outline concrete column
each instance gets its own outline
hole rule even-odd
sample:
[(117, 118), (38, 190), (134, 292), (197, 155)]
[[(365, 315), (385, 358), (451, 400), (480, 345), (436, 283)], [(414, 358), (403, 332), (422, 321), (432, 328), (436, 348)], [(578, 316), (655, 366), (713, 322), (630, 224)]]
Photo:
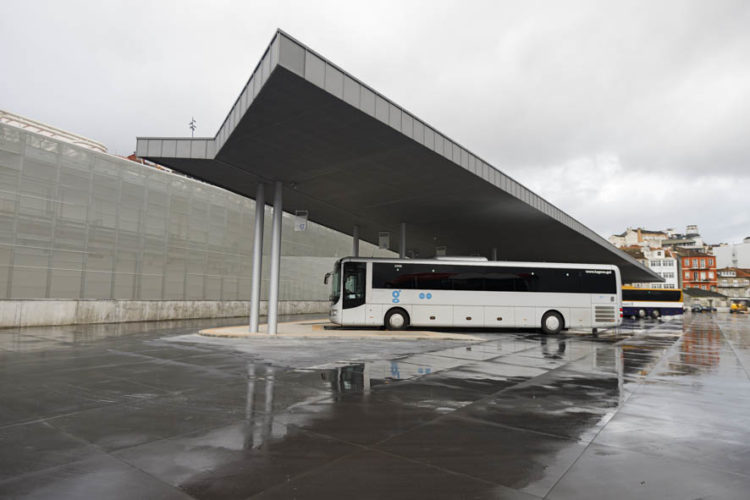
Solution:
[(496, 246), (491, 249), (491, 260), (493, 261), (497, 261), (498, 259), (498, 254)]
[(251, 281), (251, 302), (250, 307), (249, 330), (252, 333), (257, 333), (259, 329), (259, 316), (262, 262), (263, 239), (264, 229), (264, 218), (265, 202), (264, 185), (259, 182), (256, 192), (255, 221), (254, 230), (252, 280)]
[(400, 231), (399, 254), (399, 258), (403, 259), (406, 255), (406, 223), (402, 222), (400, 225)]
[(268, 303), (268, 334), (274, 335), (277, 333), (278, 313), (279, 285), (281, 244), (282, 218), (283, 203), (282, 196), (283, 183), (276, 180), (274, 188), (274, 196), (272, 234), (271, 251), (270, 281)]
[(359, 256), (359, 228), (358, 224), (353, 226), (352, 245), (352, 256), (357, 257)]

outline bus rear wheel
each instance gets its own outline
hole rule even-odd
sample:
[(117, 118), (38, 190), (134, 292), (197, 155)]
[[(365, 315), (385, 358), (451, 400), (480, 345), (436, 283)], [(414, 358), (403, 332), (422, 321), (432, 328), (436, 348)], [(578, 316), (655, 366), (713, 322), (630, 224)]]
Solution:
[(651, 317), (655, 320), (659, 319), (660, 315), (660, 311), (658, 310), (653, 310), (651, 313)]
[(558, 312), (552, 311), (548, 311), (543, 315), (541, 323), (541, 328), (543, 333), (547, 335), (554, 335), (559, 334), (562, 330), (564, 326), (564, 322), (562, 316)]
[(405, 310), (401, 309), (391, 309), (387, 314), (385, 318), (385, 328), (389, 330), (402, 330), (408, 328), (409, 324), (409, 317)]

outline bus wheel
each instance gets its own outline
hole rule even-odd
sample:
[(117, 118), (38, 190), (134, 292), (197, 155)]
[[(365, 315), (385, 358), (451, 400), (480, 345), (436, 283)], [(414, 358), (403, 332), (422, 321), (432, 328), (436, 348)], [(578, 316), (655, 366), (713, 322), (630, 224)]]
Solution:
[(639, 309), (638, 314), (639, 317), (641, 318), (645, 318), (646, 316), (646, 311), (643, 309)]
[(651, 313), (651, 317), (655, 320), (657, 320), (660, 316), (660, 311), (658, 310), (653, 310)]
[(559, 334), (563, 328), (564, 324), (562, 316), (558, 313), (554, 311), (548, 311), (543, 315), (541, 324), (541, 328), (543, 333), (549, 335)]
[(391, 330), (399, 330), (408, 328), (409, 324), (409, 317), (405, 310), (401, 309), (391, 309), (387, 314), (385, 320), (385, 325), (386, 329)]

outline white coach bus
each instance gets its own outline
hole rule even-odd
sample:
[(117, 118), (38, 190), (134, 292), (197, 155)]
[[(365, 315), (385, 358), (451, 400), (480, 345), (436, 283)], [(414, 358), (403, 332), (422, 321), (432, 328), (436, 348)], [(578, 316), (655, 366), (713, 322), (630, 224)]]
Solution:
[(569, 328), (597, 329), (616, 326), (622, 323), (621, 279), (618, 266), (610, 265), (488, 261), (482, 258), (441, 258), (426, 260), (346, 257), (336, 261), (333, 272), (326, 275), (325, 282), (331, 281), (330, 321), (341, 326), (383, 326), (389, 329), (403, 329), (409, 327), (514, 327), (541, 328), (544, 333), (553, 334)]

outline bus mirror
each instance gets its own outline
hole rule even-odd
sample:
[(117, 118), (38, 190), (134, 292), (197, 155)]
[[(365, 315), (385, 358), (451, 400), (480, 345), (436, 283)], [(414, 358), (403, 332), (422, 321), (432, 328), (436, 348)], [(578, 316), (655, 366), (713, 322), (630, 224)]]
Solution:
[(329, 281), (329, 279), (331, 275), (330, 271), (329, 273), (326, 273), (324, 277), (324, 284), (327, 285)]

